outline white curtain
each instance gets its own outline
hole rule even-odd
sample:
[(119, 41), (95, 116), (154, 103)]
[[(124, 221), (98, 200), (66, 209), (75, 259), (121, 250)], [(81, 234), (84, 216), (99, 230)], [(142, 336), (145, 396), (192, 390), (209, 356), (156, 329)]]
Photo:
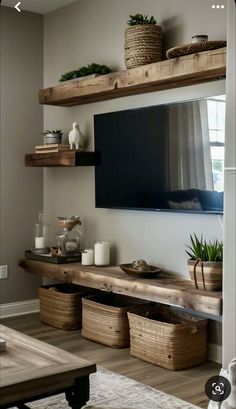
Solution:
[(192, 188), (204, 190), (213, 190), (213, 180), (211, 162), (210, 145), (208, 124), (207, 103), (206, 99), (199, 101), (195, 101), (174, 105), (169, 108), (169, 170), (170, 190), (188, 189)]

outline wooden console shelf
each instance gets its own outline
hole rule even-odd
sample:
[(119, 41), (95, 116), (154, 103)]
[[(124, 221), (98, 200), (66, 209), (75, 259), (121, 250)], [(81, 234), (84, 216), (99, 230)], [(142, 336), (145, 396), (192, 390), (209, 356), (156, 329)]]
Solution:
[(94, 166), (99, 164), (100, 160), (100, 156), (99, 152), (89, 152), (63, 151), (65, 152), (45, 153), (30, 153), (25, 155), (25, 165), (29, 167), (51, 167), (62, 166), (66, 167), (83, 166)]
[(67, 282), (98, 289), (135, 297), (148, 300), (182, 307), (217, 316), (222, 315), (222, 296), (221, 292), (207, 292), (194, 289), (190, 280), (179, 279), (164, 274), (159, 276), (155, 279), (144, 279), (127, 276), (119, 267), (107, 267), (83, 266), (79, 263), (61, 264), (53, 264), (27, 259), (22, 259), (19, 264), (24, 270), (30, 273), (64, 282)]
[(145, 93), (184, 86), (196, 84), (224, 77), (226, 74), (226, 47), (219, 49), (192, 54), (139, 67), (131, 69), (100, 76), (95, 78), (66, 82), (56, 86), (41, 90), (39, 93), (39, 103), (60, 106), (72, 106), (95, 102), (132, 95)]

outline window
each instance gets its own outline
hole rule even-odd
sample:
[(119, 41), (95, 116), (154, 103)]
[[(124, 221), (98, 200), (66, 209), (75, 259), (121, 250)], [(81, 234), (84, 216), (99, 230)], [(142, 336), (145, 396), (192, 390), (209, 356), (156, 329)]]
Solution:
[(221, 95), (213, 98), (207, 98), (208, 113), (208, 117), (209, 135), (210, 140), (211, 156), (212, 170), (214, 190), (220, 192), (224, 191), (224, 157), (225, 135), (225, 95)]

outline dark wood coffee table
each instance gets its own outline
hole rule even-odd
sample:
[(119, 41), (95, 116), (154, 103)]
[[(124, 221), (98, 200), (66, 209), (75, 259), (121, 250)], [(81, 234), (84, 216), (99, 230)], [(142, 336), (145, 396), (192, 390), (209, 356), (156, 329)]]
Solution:
[(89, 375), (96, 371), (96, 365), (88, 362), (60, 349), (40, 341), (4, 326), (0, 324), (0, 335), (7, 341), (6, 351), (0, 352), (0, 409), (4, 409), (16, 406), (21, 409), (27, 408), (26, 403), (39, 399), (61, 393), (65, 393), (68, 404), (72, 409), (80, 409), (89, 399)]

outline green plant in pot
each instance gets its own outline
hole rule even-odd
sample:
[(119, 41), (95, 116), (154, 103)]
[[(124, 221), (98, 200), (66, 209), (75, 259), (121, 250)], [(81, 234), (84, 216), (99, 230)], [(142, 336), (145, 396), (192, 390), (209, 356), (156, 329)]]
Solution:
[(55, 129), (57, 130), (46, 130), (43, 132), (44, 138), (44, 143), (45, 145), (50, 144), (61, 144), (62, 140), (62, 136), (63, 134), (61, 130)]
[(200, 240), (194, 232), (194, 235), (190, 235), (190, 244), (185, 246), (188, 248), (185, 250), (190, 258), (188, 262), (189, 271), (191, 280), (194, 282), (196, 288), (201, 290), (210, 291), (216, 291), (221, 290), (222, 286), (222, 272), (223, 250), (223, 243), (215, 239), (212, 241), (205, 241), (201, 235)]
[(128, 16), (131, 18), (127, 21), (128, 27), (125, 31), (125, 62), (127, 69), (132, 68), (160, 61), (162, 60), (162, 29), (157, 23), (156, 19), (152, 15), (149, 19), (148, 15), (141, 14), (137, 14)]

